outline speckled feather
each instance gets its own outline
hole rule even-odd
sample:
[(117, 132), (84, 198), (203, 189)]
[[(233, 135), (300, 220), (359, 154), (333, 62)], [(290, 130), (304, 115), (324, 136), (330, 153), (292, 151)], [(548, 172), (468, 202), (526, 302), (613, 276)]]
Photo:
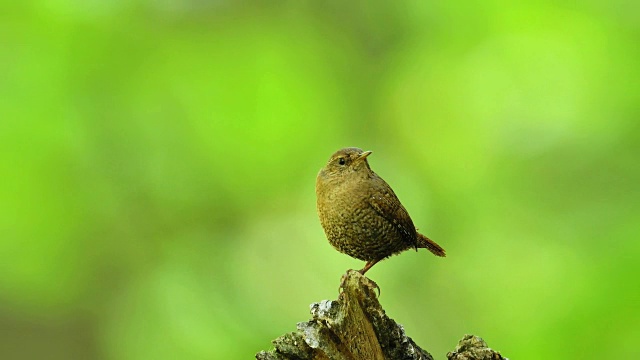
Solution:
[(328, 240), (334, 248), (352, 257), (369, 262), (377, 261), (411, 248), (426, 248), (439, 256), (444, 256), (444, 250), (425, 236), (418, 233), (409, 215), (391, 188), (384, 180), (371, 170), (366, 158), (370, 153), (357, 148), (345, 148), (334, 153), (325, 167), (319, 172), (316, 183), (317, 207), (318, 214)]

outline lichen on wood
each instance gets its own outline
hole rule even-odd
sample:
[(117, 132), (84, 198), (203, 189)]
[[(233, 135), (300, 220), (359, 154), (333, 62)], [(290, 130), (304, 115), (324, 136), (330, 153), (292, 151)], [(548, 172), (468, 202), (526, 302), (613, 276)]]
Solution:
[(465, 335), (459, 342), (454, 351), (447, 354), (447, 359), (450, 360), (509, 360), (503, 357), (500, 353), (489, 348), (484, 340), (478, 336), (470, 335)]
[[(376, 293), (378, 287), (374, 282), (354, 270), (349, 270), (343, 277), (340, 287), (342, 291), (337, 300), (326, 300), (311, 304), (312, 319), (306, 322), (297, 323), (297, 331), (283, 335), (273, 341), (275, 349), (268, 351), (262, 351), (255, 355), (258, 360), (376, 360), (392, 359), (411, 360), (433, 360), (432, 356), (425, 350), (421, 348), (405, 333), (404, 328), (386, 315), (378, 300)], [(447, 354), (453, 356), (470, 356), (490, 354), (491, 350), (483, 352), (478, 345), (486, 345), (483, 340), (474, 336), (472, 341), (464, 337), (454, 352)], [(502, 360), (502, 357), (450, 357), (449, 360)]]
[(274, 341), (275, 349), (269, 352), (262, 351), (255, 356), (260, 360), (309, 359), (354, 359), (382, 360), (386, 359), (433, 360), (430, 354), (416, 345), (411, 338), (406, 335), (403, 328), (385, 314), (376, 296), (377, 285), (356, 271), (350, 270), (344, 276), (341, 287), (342, 291), (337, 301), (324, 300), (311, 305), (312, 320), (298, 324), (296, 332), (284, 335)]

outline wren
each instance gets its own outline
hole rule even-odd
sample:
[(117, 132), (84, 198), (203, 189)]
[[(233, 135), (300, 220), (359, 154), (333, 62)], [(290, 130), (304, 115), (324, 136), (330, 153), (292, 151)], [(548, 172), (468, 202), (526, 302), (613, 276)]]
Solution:
[(330, 243), (335, 249), (354, 258), (366, 261), (365, 265), (359, 272), (364, 275), (374, 264), (390, 256), (409, 249), (426, 248), (436, 256), (445, 257), (445, 250), (436, 243), (417, 231), (409, 215), (389, 185), (370, 168), (367, 157), (373, 152), (352, 147), (339, 150), (333, 154), (326, 165), (318, 174), (316, 182), (317, 210), (321, 224)]

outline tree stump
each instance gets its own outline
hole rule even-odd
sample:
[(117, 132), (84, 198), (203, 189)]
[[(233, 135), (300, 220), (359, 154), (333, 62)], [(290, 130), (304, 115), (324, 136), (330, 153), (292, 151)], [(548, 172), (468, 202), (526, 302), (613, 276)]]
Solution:
[[(338, 360), (378, 360), (391, 359), (414, 360), (433, 360), (432, 356), (425, 350), (419, 347), (405, 332), (402, 326), (387, 316), (378, 301), (376, 293), (378, 287), (373, 281), (353, 270), (349, 270), (343, 277), (341, 285), (342, 292), (337, 300), (326, 300), (311, 304), (312, 319), (306, 322), (297, 323), (297, 331), (283, 335), (273, 341), (275, 349), (268, 351), (262, 351), (255, 355), (257, 360), (319, 360), (323, 359)], [(454, 351), (447, 354), (448, 360), (504, 360), (499, 353), (489, 349), (481, 338), (471, 335), (465, 335)]]

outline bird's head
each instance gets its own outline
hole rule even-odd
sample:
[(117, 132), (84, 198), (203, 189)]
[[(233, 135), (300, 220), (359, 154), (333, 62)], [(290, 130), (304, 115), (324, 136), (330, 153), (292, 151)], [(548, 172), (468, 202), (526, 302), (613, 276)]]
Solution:
[(372, 152), (370, 151), (363, 151), (362, 149), (353, 147), (340, 149), (332, 155), (325, 167), (321, 170), (321, 174), (325, 176), (332, 177), (352, 176), (355, 174), (369, 174), (371, 170), (368, 163), (367, 158)]

